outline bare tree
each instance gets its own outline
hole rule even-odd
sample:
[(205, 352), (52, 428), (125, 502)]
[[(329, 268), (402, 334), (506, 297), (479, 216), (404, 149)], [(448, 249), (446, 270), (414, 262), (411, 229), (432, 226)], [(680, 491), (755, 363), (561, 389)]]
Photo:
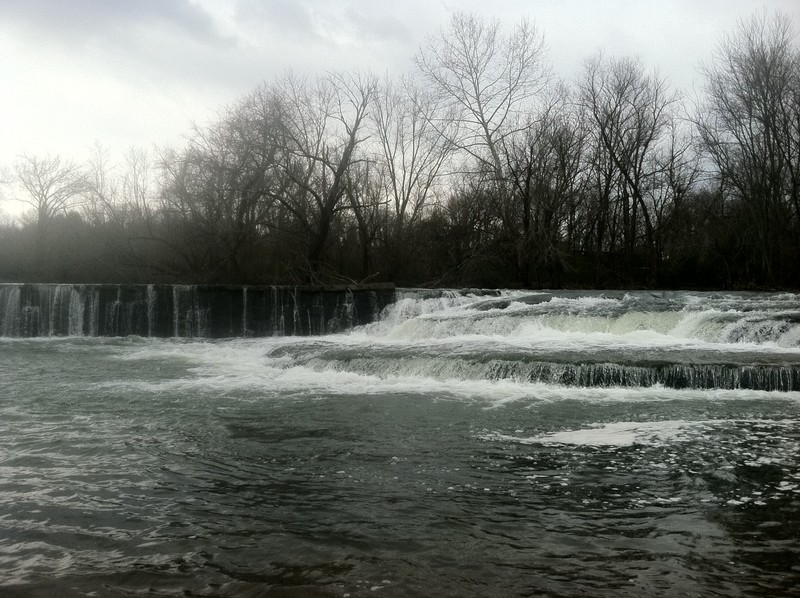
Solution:
[(97, 143), (94, 147), (87, 164), (86, 171), (86, 188), (82, 191), (83, 199), (81, 207), (81, 214), (86, 221), (97, 227), (102, 226), (114, 219), (114, 214), (120, 201), (119, 191), (115, 175), (116, 168), (111, 162), (110, 154), (106, 148)]
[(276, 91), (282, 99), (285, 110), (282, 126), (286, 151), (281, 169), (288, 183), (286, 190), (274, 198), (302, 224), (307, 237), (309, 275), (316, 278), (321, 271), (335, 216), (348, 205), (344, 201), (349, 170), (359, 160), (356, 150), (367, 134), (364, 124), (376, 92), (376, 81), (373, 75), (349, 75), (334, 73), (311, 82), (288, 75), (278, 82)]
[(536, 277), (539, 283), (556, 284), (566, 261), (565, 251), (572, 246), (576, 229), (576, 218), (583, 187), (585, 163), (583, 156), (586, 132), (577, 112), (571, 104), (570, 94), (565, 86), (557, 86), (548, 108), (531, 120), (523, 135), (514, 136), (503, 146), (507, 162), (507, 177), (511, 185), (514, 210), (518, 216), (517, 267), (523, 283), (528, 286)]
[(122, 196), (125, 202), (125, 208), (126, 220), (147, 220), (151, 218), (154, 207), (154, 196), (156, 184), (155, 175), (155, 170), (151, 156), (146, 150), (139, 148), (130, 148), (124, 156), (124, 174), (122, 180)]
[(87, 188), (87, 181), (84, 173), (80, 167), (71, 161), (63, 161), (60, 156), (47, 156), (43, 157), (24, 155), (16, 163), (14, 167), (17, 180), (25, 191), (26, 195), (17, 199), (34, 209), (38, 228), (42, 236), (50, 220), (57, 214), (66, 212)]
[[(18, 159), (14, 166), (16, 181), (24, 194), (15, 198), (33, 209), (33, 216), (35, 224), (35, 244), (34, 259), (35, 276), (40, 280), (63, 275), (61, 266), (65, 264), (65, 256), (63, 252), (54, 252), (52, 243), (48, 241), (48, 237), (59, 232), (53, 222), (57, 216), (66, 215), (70, 209), (76, 207), (86, 188), (86, 177), (81, 168), (71, 161), (64, 161), (58, 156), (48, 156), (42, 157), (25, 155)], [(79, 219), (74, 219), (70, 226), (81, 224)]]
[(508, 194), (503, 177), (504, 161), (501, 155), (503, 140), (523, 128), (533, 100), (545, 87), (550, 73), (544, 62), (545, 49), (543, 37), (533, 25), (523, 19), (508, 36), (503, 33), (497, 20), (486, 22), (474, 15), (455, 13), (448, 28), (429, 38), (416, 57), (416, 64), (442, 104), (442, 110), (432, 121), (448, 142), (474, 159), (492, 177), (505, 216), (509, 216)]
[(779, 248), (786, 242), (780, 237), (789, 235), (798, 246), (796, 228), (800, 223), (800, 78), (800, 54), (791, 22), (785, 15), (762, 13), (740, 23), (734, 33), (723, 38), (711, 63), (703, 67), (705, 93), (695, 116), (697, 128), (710, 158), (715, 167), (721, 187), (745, 205), (750, 212), (753, 246), (760, 259), (759, 268), (769, 281), (775, 279), (774, 265), (780, 262)]
[(697, 141), (693, 135), (688, 122), (675, 118), (671, 118), (652, 158), (652, 164), (649, 181), (644, 190), (645, 201), (649, 207), (654, 233), (653, 242), (656, 256), (660, 260), (668, 254), (668, 245), (680, 236), (681, 231), (675, 229), (680, 225), (676, 220), (676, 216), (684, 211), (684, 207), (691, 194), (695, 192), (702, 173)]
[(386, 80), (379, 90), (371, 118), (376, 144), (374, 176), (380, 182), (387, 205), (380, 232), (384, 255), (384, 266), (392, 276), (402, 276), (402, 272), (415, 262), (422, 247), (411, 238), (446, 179), (445, 167), (452, 153), (452, 144), (438, 132), (433, 123), (437, 104), (431, 93), (409, 78), (404, 78), (398, 81)]
[[(154, 236), (180, 258), (175, 265), (184, 264), (193, 277), (203, 277), (209, 280), (237, 281), (245, 276), (244, 268), (259, 244), (272, 207), (277, 156), (281, 151), (282, 109), (270, 90), (261, 87), (221, 114), (217, 120), (204, 127), (197, 127), (185, 150), (164, 154), (162, 161), (163, 183), (160, 215), (171, 225)], [(141, 197), (146, 191), (141, 162), (135, 160), (131, 165), (137, 167), (126, 182), (133, 196), (137, 210), (147, 209), (147, 201)], [(185, 237), (180, 244), (173, 243), (179, 234)]]
[[(0, 165), (0, 204), (8, 198), (6, 194), (12, 182), (12, 176), (8, 170), (4, 166)], [(13, 219), (11, 215), (7, 214), (0, 210), (0, 227), (9, 228), (13, 226)]]
[(385, 211), (386, 203), (384, 191), (385, 184), (382, 176), (374, 174), (377, 169), (376, 165), (369, 161), (360, 161), (352, 166), (347, 172), (346, 193), (349, 207), (355, 219), (361, 262), (360, 279), (365, 280), (378, 274), (373, 269), (372, 249), (381, 226), (381, 216)]
[[(628, 258), (632, 258), (642, 227), (651, 260), (652, 275), (657, 275), (656, 230), (652, 204), (647, 201), (647, 193), (656, 183), (658, 149), (669, 130), (678, 97), (655, 72), (648, 74), (640, 61), (628, 58), (609, 59), (600, 54), (586, 62), (583, 78), (579, 86), (579, 102), (585, 111), (594, 138), (596, 167), (599, 167), (598, 192), (604, 209), (603, 220), (607, 220), (607, 210), (612, 207), (621, 219), (621, 245)], [(609, 207), (609, 200), (615, 204)]]
[(389, 198), (394, 218), (394, 226), (399, 234), (406, 223), (413, 224), (421, 214), (442, 174), (442, 168), (453, 146), (438, 134), (433, 125), (435, 106), (434, 99), (411, 80), (404, 79), (398, 84), (389, 80), (385, 82), (377, 96), (372, 116), (377, 138), (380, 143), (380, 161), (386, 169), (386, 193)]

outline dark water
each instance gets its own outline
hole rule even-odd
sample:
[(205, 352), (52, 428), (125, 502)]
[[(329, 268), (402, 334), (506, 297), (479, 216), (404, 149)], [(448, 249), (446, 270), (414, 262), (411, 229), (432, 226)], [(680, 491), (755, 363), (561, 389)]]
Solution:
[[(738, 340), (687, 333), (686, 321), (741, 313), (743, 318), (786, 319), (786, 296), (771, 316), (762, 310), (700, 306), (647, 312), (648, 329), (618, 323), (629, 316), (606, 314), (605, 330), (600, 330), (595, 300), (567, 303), (577, 321), (553, 323), (553, 311), (510, 297), (511, 307), (474, 309), (482, 299), (459, 298), (431, 303), (412, 298), (381, 325), (332, 338), (212, 341), (126, 339), (0, 339), (0, 596), (66, 596), (189, 595), (212, 596), (793, 596), (800, 592), (800, 393), (731, 388), (585, 387), (479, 375), (464, 366), (478, 353), (521, 354), (540, 342), (575, 355), (600, 349), (629, 362), (645, 343), (652, 351), (697, 351), (698, 361), (715, 362), (709, 355), (756, 354), (762, 363), (792, 364), (798, 352), (790, 326), (764, 337)], [(529, 309), (544, 309), (552, 320), (545, 327)], [(376, 359), (373, 373), (367, 372), (370, 346)], [(427, 363), (412, 359), (415, 345)]]

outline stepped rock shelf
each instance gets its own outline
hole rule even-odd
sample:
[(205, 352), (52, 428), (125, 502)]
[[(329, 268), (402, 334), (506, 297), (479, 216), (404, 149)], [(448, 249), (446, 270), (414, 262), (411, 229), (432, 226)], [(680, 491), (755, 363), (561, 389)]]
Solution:
[(11, 337), (74, 336), (122, 336), (210, 338), (309, 335), (333, 333), (375, 321), (384, 307), (395, 300), (394, 285), (344, 286), (328, 287), (306, 286), (163, 285), (134, 285), (14, 284), (0, 284), (0, 336)]

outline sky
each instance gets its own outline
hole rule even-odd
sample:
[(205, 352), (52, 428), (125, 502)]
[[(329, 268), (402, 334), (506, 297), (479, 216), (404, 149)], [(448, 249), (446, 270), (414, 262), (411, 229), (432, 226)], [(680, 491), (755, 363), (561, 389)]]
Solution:
[(800, 2), (796, 0), (379, 0), (0, 0), (0, 166), (9, 170), (20, 155), (57, 155), (77, 161), (85, 160), (97, 143), (117, 157), (132, 147), (148, 149), (182, 145), (193, 124), (211, 121), (215, 113), (262, 83), (291, 70), (311, 75), (331, 70), (364, 71), (397, 75), (414, 71), (413, 58), (426, 37), (446, 26), (453, 11), (464, 11), (500, 21), (509, 28), (526, 16), (544, 35), (553, 71), (569, 81), (577, 76), (585, 59), (601, 50), (613, 56), (637, 56), (689, 93), (697, 83), (697, 65), (710, 59), (722, 35), (734, 29), (738, 21), (761, 11), (781, 11), (791, 17), (800, 32)]

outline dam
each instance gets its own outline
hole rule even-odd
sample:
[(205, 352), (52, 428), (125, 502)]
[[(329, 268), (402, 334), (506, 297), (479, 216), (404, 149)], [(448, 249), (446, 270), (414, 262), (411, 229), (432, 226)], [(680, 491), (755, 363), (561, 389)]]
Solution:
[(345, 287), (198, 285), (106, 285), (40, 284), (7, 284), (0, 285), (0, 336), (18, 337), (73, 336), (121, 336), (209, 338), (316, 335), (340, 332), (375, 320), (383, 308), (394, 300), (393, 285), (381, 285)]

